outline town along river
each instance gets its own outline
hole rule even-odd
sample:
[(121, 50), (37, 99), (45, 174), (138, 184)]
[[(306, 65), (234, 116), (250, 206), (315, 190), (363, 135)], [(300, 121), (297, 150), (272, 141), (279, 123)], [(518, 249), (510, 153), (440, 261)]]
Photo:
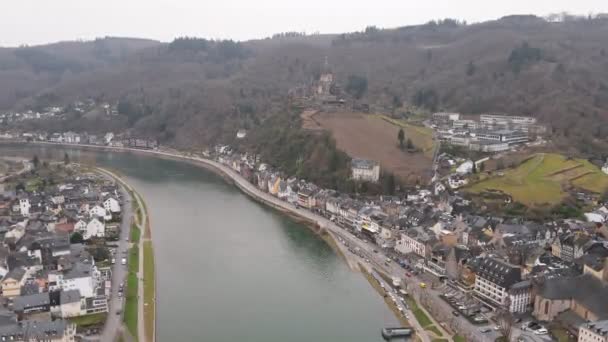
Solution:
[(271, 342), (277, 341), (304, 342), (362, 342), (381, 341), (380, 329), (386, 326), (398, 326), (396, 318), (362, 275), (350, 270), (345, 263), (325, 242), (306, 227), (254, 201), (213, 173), (185, 163), (126, 153), (100, 151), (96, 152), (56, 147), (0, 145), (0, 155), (32, 157), (35, 153), (42, 160), (62, 160), (66, 151), (72, 160), (91, 163), (117, 171), (144, 197), (150, 213), (157, 268), (157, 341), (162, 342), (226, 341)]

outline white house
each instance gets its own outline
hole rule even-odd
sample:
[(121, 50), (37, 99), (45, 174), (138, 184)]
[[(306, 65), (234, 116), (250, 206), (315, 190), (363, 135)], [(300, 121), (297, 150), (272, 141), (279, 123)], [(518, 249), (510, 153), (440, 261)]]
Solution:
[(66, 290), (60, 292), (60, 304), (59, 309), (60, 317), (64, 318), (68, 318), (80, 316), (87, 312), (83, 309), (86, 305), (81, 297), (80, 291), (77, 288), (72, 290)]
[(605, 173), (608, 174), (608, 159), (605, 164), (603, 166), (601, 170)]
[(50, 286), (48, 290), (58, 290), (60, 289), (64, 291), (74, 290), (78, 290), (81, 297), (88, 298), (96, 296), (96, 289), (100, 283), (101, 279), (101, 274), (94, 265), (86, 263), (75, 263), (73, 267), (64, 273), (49, 273), (49, 282), (55, 282), (56, 285)]
[(369, 160), (359, 159), (353, 159), (351, 162), (351, 166), (352, 178), (355, 180), (374, 182), (376, 182), (379, 180), (380, 172), (380, 166), (377, 162)]
[(89, 215), (92, 217), (96, 217), (100, 218), (111, 219), (111, 215), (109, 215), (105, 208), (98, 205), (97, 205), (89, 209)]
[(585, 213), (584, 215), (588, 222), (600, 223), (604, 223), (606, 220), (606, 214), (602, 213), (603, 212), (595, 211), (597, 212), (593, 212)]
[(422, 241), (417, 240), (416, 238), (408, 235), (404, 233), (401, 233), (401, 237), (397, 242), (394, 249), (403, 254), (414, 253), (422, 257), (426, 257), (426, 244)]
[(63, 135), (65, 143), (80, 143), (81, 139), (80, 140), (80, 135), (73, 132), (67, 132)]
[(93, 237), (104, 237), (105, 235), (105, 224), (100, 221), (96, 218), (93, 218), (86, 226), (86, 228), (83, 234), (83, 239), (87, 240)]
[(28, 199), (27, 198), (23, 198), (19, 200), (19, 210), (21, 215), (25, 217), (28, 217), (29, 215), (29, 211), (31, 207), (31, 205)]
[(121, 209), (120, 204), (117, 200), (111, 197), (108, 197), (104, 202), (104, 208), (107, 212), (116, 213), (120, 213)]
[(471, 173), (473, 169), (473, 162), (469, 160), (461, 164), (456, 170), (457, 173), (461, 175), (465, 175)]
[(82, 233), (86, 230), (87, 224), (87, 222), (81, 219), (74, 225), (74, 231), (80, 232)]
[(109, 132), (105, 134), (104, 139), (105, 143), (109, 145), (112, 141), (114, 137), (114, 134), (111, 132)]

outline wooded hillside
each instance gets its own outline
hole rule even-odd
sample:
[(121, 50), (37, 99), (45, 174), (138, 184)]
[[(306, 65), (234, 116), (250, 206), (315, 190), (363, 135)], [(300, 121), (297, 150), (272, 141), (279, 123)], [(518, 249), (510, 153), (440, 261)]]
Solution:
[(388, 113), (403, 105), (411, 105), (431, 111), (446, 110), (467, 113), (503, 112), (515, 115), (531, 115), (548, 125), (554, 141), (563, 146), (572, 147), (587, 155), (605, 153), (608, 131), (608, 18), (583, 18), (552, 22), (533, 16), (513, 16), (468, 26), (455, 20), (444, 20), (423, 25), (386, 30), (370, 27), (361, 32), (336, 35), (315, 35), (283, 34), (267, 39), (240, 43), (186, 38), (167, 44), (146, 40), (109, 38), (88, 42), (72, 42), (14, 49), (0, 49), (0, 108), (6, 109), (65, 102), (85, 97), (121, 102), (126, 124), (137, 131), (158, 137), (163, 143), (195, 148), (219, 140), (232, 140), (237, 129), (266, 130), (265, 126), (289, 120), (269, 120), (277, 116), (298, 117), (289, 113), (287, 94), (291, 87), (309, 83), (318, 77), (326, 57), (339, 85), (346, 90), (350, 80), (365, 80), (367, 88), (359, 94), (360, 100)]

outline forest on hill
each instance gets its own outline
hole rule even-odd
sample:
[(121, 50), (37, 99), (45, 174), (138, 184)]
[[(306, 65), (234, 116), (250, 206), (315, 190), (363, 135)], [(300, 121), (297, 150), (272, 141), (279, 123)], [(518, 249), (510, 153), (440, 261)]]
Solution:
[[(71, 118), (69, 122), (28, 124), (28, 129), (40, 126), (92, 131), (120, 127), (158, 138), (162, 143), (183, 148), (199, 148), (218, 141), (231, 142), (237, 129), (244, 128), (252, 132), (248, 148), (257, 149), (269, 156), (284, 154), (272, 142), (276, 140), (294, 142), (295, 163), (307, 170), (315, 170), (319, 164), (309, 165), (306, 160), (333, 161), (331, 173), (343, 173), (344, 158), (330, 147), (326, 153), (315, 146), (332, 145), (331, 137), (307, 134), (298, 129), (298, 117), (288, 100), (288, 89), (310, 83), (319, 77), (326, 57), (337, 82), (355, 100), (386, 112), (393, 112), (412, 106), (431, 112), (441, 110), (471, 113), (498, 112), (536, 117), (549, 128), (552, 140), (561, 148), (586, 157), (606, 157), (608, 128), (608, 19), (602, 16), (549, 20), (533, 16), (510, 16), (493, 21), (469, 24), (450, 19), (391, 29), (382, 29), (371, 26), (359, 32), (330, 35), (278, 34), (271, 38), (244, 42), (218, 41), (196, 38), (180, 38), (170, 43), (141, 39), (105, 38), (84, 42), (65, 42), (41, 46), (0, 49), (0, 110), (20, 109), (66, 103), (84, 98), (91, 98), (118, 103), (121, 117), (117, 122), (103, 124), (84, 117)], [(349, 87), (355, 80), (366, 87)]]

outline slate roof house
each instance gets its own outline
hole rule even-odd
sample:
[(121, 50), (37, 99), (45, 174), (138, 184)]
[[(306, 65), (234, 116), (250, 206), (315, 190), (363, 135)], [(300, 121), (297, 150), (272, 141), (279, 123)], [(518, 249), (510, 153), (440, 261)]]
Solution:
[(577, 331), (578, 326), (586, 321), (594, 321), (608, 319), (608, 285), (590, 274), (585, 274), (577, 277), (558, 277), (546, 280), (538, 286), (537, 292), (534, 304), (534, 310), (533, 314), (538, 320), (547, 321), (560, 320), (561, 317), (569, 318), (567, 323), (575, 326), (573, 330)]
[(499, 259), (492, 257), (486, 257), (475, 260), (475, 274), (476, 272), (474, 292), (477, 297), (487, 304), (495, 308), (500, 308), (509, 305), (510, 312), (517, 312), (518, 307), (510, 305), (517, 299), (510, 295), (510, 291), (514, 285), (522, 281), (522, 276), (520, 267), (508, 263)]

